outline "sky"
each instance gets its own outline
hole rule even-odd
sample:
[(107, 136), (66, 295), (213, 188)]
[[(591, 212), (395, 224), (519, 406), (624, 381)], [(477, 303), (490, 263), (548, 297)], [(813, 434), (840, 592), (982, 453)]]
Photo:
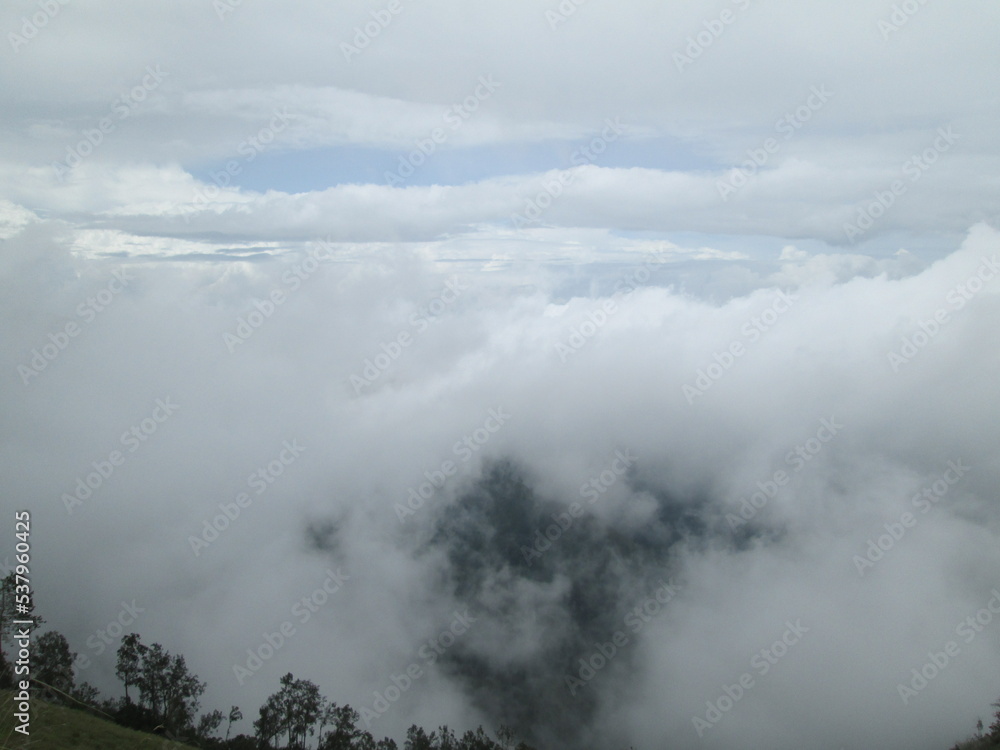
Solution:
[(168, 4), (14, 0), (0, 9), (0, 378), (0, 465), (6, 486), (0, 564), (13, 563), (13, 512), (31, 511), (32, 579), (39, 611), (81, 656), (76, 678), (118, 696), (112, 633), (133, 631), (177, 654), (208, 684), (202, 710), (243, 708), (243, 732), (287, 671), (364, 713), (366, 730), (401, 741), (409, 724), (464, 729), (508, 723), (541, 747), (815, 748), (946, 748), (969, 734), (1000, 694), (1000, 534), (996, 323), (1000, 320), (1000, 182), (997, 8), (992, 2), (860, 2), (511, 0), (498, 3), (179, 0)]

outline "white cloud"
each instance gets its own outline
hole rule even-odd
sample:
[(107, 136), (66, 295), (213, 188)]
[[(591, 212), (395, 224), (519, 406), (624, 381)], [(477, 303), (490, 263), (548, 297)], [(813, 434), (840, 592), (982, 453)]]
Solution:
[[(515, 661), (533, 679), (495, 683), (537, 700), (539, 745), (564, 741), (562, 719), (591, 731), (593, 743), (701, 747), (948, 747), (988, 714), (1000, 655), (988, 630), (907, 705), (896, 687), (989, 598), (997, 573), (995, 331), (998, 317), (995, 102), (984, 82), (998, 65), (992, 4), (925, 5), (885, 40), (879, 24), (894, 8), (866, 3), (584, 3), (553, 30), (542, 5), (526, 0), (475, 7), (403, 3), (403, 10), (350, 62), (340, 49), (380, 6), (242, 4), (220, 20), (209, 3), (185, 0), (124, 11), (110, 3), (66, 4), (25, 47), (0, 51), (5, 106), (0, 114), (0, 304), (4, 333), (0, 460), (8, 484), (4, 512), (30, 507), (37, 536), (36, 584), (42, 614), (95, 662), (84, 678), (115, 694), (112, 654), (96, 655), (85, 640), (134, 597), (146, 610), (136, 630), (181, 654), (209, 686), (205, 708), (239, 704), (250, 718), (286, 671), (316, 681), (333, 700), (360, 708), (465, 604), (484, 612), (464, 651), (485, 671)], [(409, 724), (491, 725), (510, 704), (446, 658), (373, 728), (400, 740)], [(647, 575), (676, 575), (682, 591), (571, 707), (555, 673), (648, 587)], [(531, 578), (494, 545), (462, 545), (468, 524), (502, 542), (508, 523), (539, 524), (574, 501), (586, 503), (587, 518), (552, 544), (553, 577)], [(502, 83), (448, 138), (420, 178), (396, 187), (356, 178), (409, 151), (479, 86), (481, 75)], [(350, 571), (350, 582), (243, 686), (231, 671), (334, 566)], [(700, 740), (691, 720), (797, 617), (812, 630)], [(862, 577), (854, 561), (953, 460), (973, 468)], [(181, 407), (69, 516), (62, 500), (166, 397)], [(190, 542), (288, 442), (306, 449), (197, 557)], [(511, 459), (537, 496), (513, 513), (468, 504), (484, 471), (501, 458)], [(270, 127), (253, 178), (217, 186), (212, 177), (246, 142)], [(89, 148), (79, 144), (139, 84), (151, 65), (168, 74)], [(637, 454), (636, 467), (589, 506), (580, 489), (624, 449)], [(790, 477), (737, 533), (725, 517), (781, 469)], [(403, 525), (394, 509), (451, 460), (459, 470)], [(777, 125), (819, 85), (835, 93), (785, 140)], [(727, 9), (735, 16), (683, 71), (673, 58)], [(626, 131), (585, 164), (571, 158), (612, 118)], [(0, 29), (17, 30), (37, 5), (16, 2), (0, 10)], [(320, 149), (338, 149), (327, 187), (308, 168)], [(833, 441), (815, 443), (823, 418), (844, 424)], [(724, 197), (719, 182), (746, 167), (746, 183)], [(745, 165), (770, 137), (779, 140), (763, 165)], [(483, 427), (492, 408), (511, 414), (497, 432)], [(478, 597), (441, 583), (468, 574)], [(53, 163), (89, 150), (61, 179)], [(874, 207), (898, 179), (904, 186), (888, 206)], [(819, 445), (797, 471), (796, 448)], [(942, 127), (961, 136), (938, 148)], [(844, 227), (873, 218), (853, 239)]]

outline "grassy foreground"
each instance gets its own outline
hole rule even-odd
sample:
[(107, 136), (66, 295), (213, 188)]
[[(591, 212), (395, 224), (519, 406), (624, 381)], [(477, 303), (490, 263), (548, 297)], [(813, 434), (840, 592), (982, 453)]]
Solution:
[(13, 705), (15, 692), (11, 690), (0, 690), (0, 750), (20, 750), (29, 748), (43, 750), (189, 750), (190, 746), (170, 741), (155, 735), (133, 731), (82, 710), (75, 710), (47, 703), (33, 696), (31, 703), (32, 709), (29, 738), (14, 730)]
[[(171, 741), (158, 736), (127, 729), (88, 711), (71, 709), (47, 703), (33, 696), (30, 736), (26, 737), (14, 730), (13, 706), (15, 692), (11, 690), (0, 690), (0, 750), (135, 750), (190, 750), (192, 746)], [(953, 750), (1000, 750), (1000, 737), (985, 737), (954, 745)]]
[(957, 745), (952, 750), (996, 750), (1000, 749), (1000, 737), (991, 738), (989, 737), (985, 737), (978, 739), (972, 739)]

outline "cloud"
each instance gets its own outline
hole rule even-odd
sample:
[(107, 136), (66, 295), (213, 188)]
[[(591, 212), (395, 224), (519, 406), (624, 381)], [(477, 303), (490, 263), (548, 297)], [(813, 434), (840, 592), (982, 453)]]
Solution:
[[(293, 289), (284, 274), (303, 259), (275, 257), (248, 264), (165, 263), (134, 256), (83, 259), (49, 247), (30, 227), (8, 240), (9, 256), (24, 265), (46, 253), (70, 272), (60, 277), (26, 277), (21, 297), (5, 302), (10, 339), (5, 420), (28, 426), (3, 444), (13, 493), (49, 539), (39, 577), (40, 606), (94, 663), (86, 677), (112, 690), (113, 658), (87, 647), (85, 638), (113, 618), (123, 597), (146, 608), (139, 632), (183, 654), (210, 686), (209, 702), (257, 706), (286, 670), (316, 680), (333, 699), (364, 707), (413, 661), (428, 675), (372, 724), (375, 732), (400, 735), (409, 723), (510, 721), (552, 744), (574, 726), (600, 742), (697, 744), (692, 718), (748, 671), (756, 686), (702, 738), (707, 746), (799, 746), (810, 736), (829, 748), (878, 740), (894, 746), (953, 740), (993, 695), (982, 665), (997, 660), (989, 635), (977, 639), (920, 695), (904, 706), (895, 687), (990, 597), (994, 518), (992, 350), (981, 346), (983, 328), (998, 315), (995, 284), (970, 284), (996, 246), (997, 231), (979, 225), (957, 251), (920, 272), (869, 275), (864, 266), (833, 278), (812, 257), (783, 259), (780, 280), (795, 301), (778, 316), (771, 283), (719, 306), (649, 282), (556, 302), (548, 296), (562, 282), (530, 270), (513, 302), (502, 292), (514, 271), (461, 277), (470, 285), (448, 305), (436, 304), (449, 277), (418, 256), (378, 255), (361, 264), (325, 263)], [(619, 656), (573, 696), (565, 678), (619, 629), (629, 637)], [(297, 633), (247, 681), (238, 685), (232, 670), (287, 619)], [(862, 577), (854, 560), (906, 510), (920, 521)], [(973, 468), (933, 510), (923, 515), (910, 499), (959, 458)], [(69, 516), (61, 498), (116, 449), (126, 462)], [(432, 665), (419, 650), (465, 606), (478, 623)], [(810, 630), (769, 675), (749, 661), (799, 618)], [(25, 385), (17, 370), (72, 320), (83, 330)], [(351, 577), (307, 622), (293, 609), (336, 565)], [(635, 633), (624, 618), (672, 577), (680, 592)], [(132, 452), (122, 438), (165, 397), (180, 407)], [(402, 333), (412, 337), (371, 384), (356, 394), (351, 379)], [(196, 557), (191, 543), (242, 491), (253, 499)], [(584, 509), (532, 566), (522, 553), (575, 503)], [(116, 267), (135, 278), (89, 322), (75, 310), (108, 286)], [(627, 449), (637, 458), (593, 504), (581, 491)], [(726, 521), (781, 469), (789, 478), (745, 524)], [(890, 360), (942, 308), (949, 320), (896, 371)], [(397, 509), (420, 485), (453, 469), (416, 512), (400, 521)], [(241, 319), (260, 324), (231, 356), (222, 339)], [(287, 441), (299, 441), (305, 452), (287, 467), (274, 464)], [(266, 318), (249, 300), (266, 300), (275, 288), (287, 296)], [(702, 370), (711, 384), (689, 405), (683, 386), (696, 384)], [(713, 366), (734, 341), (746, 350), (727, 368)], [(492, 408), (511, 415), (495, 433), (484, 429)], [(535, 695), (553, 709), (531, 713), (518, 697)], [(269, 480), (259, 496), (251, 477), (262, 469)], [(824, 443), (823, 419), (843, 426)], [(634, 263), (612, 269), (621, 280), (636, 272)], [(152, 561), (149, 567), (119, 565), (133, 556)]]
[[(160, 641), (209, 683), (205, 708), (240, 705), (248, 721), (285, 672), (317, 682), (332, 700), (368, 710), (373, 733), (401, 738), (408, 726), (512, 724), (545, 747), (950, 747), (996, 699), (995, 622), (970, 631), (962, 624), (991, 606), (997, 568), (995, 334), (998, 311), (995, 102), (983, 93), (983, 72), (997, 69), (993, 7), (920, 5), (901, 20), (895, 6), (733, 3), (540, 5), (524, 0), (475, 8), (406, 4), (385, 24), (381, 5), (276, 7), (244, 2), (223, 15), (194, 0), (124, 13), (106, 3), (64, 4), (25, 44), (2, 49), (0, 130), (0, 304), (4, 333), (0, 460), (8, 484), (4, 510), (31, 509), (39, 609), (89, 662), (78, 675), (115, 695), (114, 654), (100, 635), (134, 599), (143, 641)], [(39, 6), (14, 2), (0, 12), (0, 28), (20, 34)], [(949, 664), (916, 690), (923, 667), (948, 648)], [(340, 44), (368, 41), (350, 60)]]
[[(672, 58), (718, 18), (709, 4), (672, 10), (639, 1), (613, 11), (590, 4), (553, 30), (541, 8), (517, 2), (503, 11), (469, 10), (461, 23), (444, 7), (406, 8), (351, 62), (337, 46), (372, 20), (369, 11), (317, 8), (296, 12), (240, 7), (221, 20), (198, 2), (151, 10), (163, 35), (143, 46), (135, 43), (138, 18), (103, 24), (100, 8), (63, 7), (24, 49), (9, 52), (4, 74), (11, 105), (4, 113), (7, 166), (1, 170), (6, 193), (19, 203), (62, 213), (83, 211), (91, 222), (109, 211), (155, 215), (191, 203), (215, 231), (230, 232), (229, 212), (261, 214), (249, 227), (301, 226), (301, 213), (356, 212), (353, 196), (358, 173), (331, 169), (324, 190), (308, 193), (319, 177), (298, 178), (303, 194), (263, 197), (227, 176), (221, 190), (208, 176), (232, 160), (246, 172), (252, 158), (266, 153), (278, 170), (282, 154), (315, 153), (337, 147), (342, 164), (383, 152), (406, 156), (488, 77), (501, 86), (447, 134), (441, 150), (483, 149), (499, 167), (515, 149), (542, 143), (554, 155), (580, 147), (609, 116), (624, 121), (629, 131), (615, 153), (578, 173), (574, 187), (542, 218), (545, 224), (819, 238), (841, 246), (853, 240), (844, 230), (877, 195), (902, 178), (909, 189), (865, 236), (876, 239), (892, 232), (946, 232), (951, 243), (974, 222), (996, 220), (989, 165), (997, 160), (990, 124), (969, 70), (989, 64), (982, 7), (956, 15), (926, 5), (887, 40), (878, 30), (886, 14), (865, 5), (774, 12), (742, 2), (732, 4), (733, 20), (690, 66), (679, 72)], [(455, 200), (462, 214), (421, 229), (395, 225), (391, 233), (461, 232), (465, 222), (502, 222), (538, 194), (537, 174), (485, 179), (456, 167), (441, 174), (459, 194), (443, 191), (419, 199), (418, 211), (434, 213), (427, 200)], [(83, 27), (115, 55), (79, 54), (72, 62), (86, 84), (69, 86), (44, 71), (77, 49), (73, 35)], [(770, 136), (780, 146), (731, 200), (721, 200), (718, 185)], [(938, 129), (951, 127), (960, 139), (912, 186), (904, 164), (933, 144)], [(405, 185), (394, 191), (371, 190), (363, 211), (385, 226), (379, 203), (406, 213), (416, 194)], [(113, 129), (60, 184), (51, 165), (68, 161), (106, 116)], [(697, 168), (651, 168), (641, 166), (663, 158), (664, 138), (680, 151), (678, 165), (696, 156)], [(797, 37), (813, 39), (809, 46), (796, 45), (794, 67), (760, 51), (784, 47)], [(927, 61), (923, 45), (929, 34), (952, 51), (945, 60)], [(832, 95), (804, 120), (797, 113), (816, 89)], [(887, 84), (877, 75), (895, 60), (906, 60), (906, 73)], [(629, 49), (628, 56), (594, 57), (593, 48)], [(12, 6), (6, 27), (17, 27), (22, 19)], [(140, 94), (150, 68), (162, 73)], [(271, 127), (276, 112), (288, 116), (281, 129)], [(540, 171), (573, 165), (555, 158)], [(395, 155), (372, 176), (396, 168)], [(157, 226), (146, 230), (176, 235), (177, 228)], [(835, 56), (848, 39), (854, 54)], [(32, 101), (60, 102), (58, 107), (38, 108)], [(194, 24), (199, 35), (180, 33)]]

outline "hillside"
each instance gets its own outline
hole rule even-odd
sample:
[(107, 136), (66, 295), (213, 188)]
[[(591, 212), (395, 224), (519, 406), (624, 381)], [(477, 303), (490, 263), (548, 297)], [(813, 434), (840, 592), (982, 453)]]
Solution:
[(977, 739), (971, 739), (963, 743), (957, 745), (952, 750), (995, 750), (1000, 749), (1000, 737), (985, 737)]
[[(14, 731), (12, 703), (14, 692), (10, 690), (0, 690), (0, 750), (25, 750), (30, 747), (45, 750), (190, 750), (191, 745), (169, 741), (161, 737), (124, 728), (85, 711), (69, 709), (33, 698), (32, 732), (28, 739)], [(984, 737), (957, 744), (950, 750), (1000, 750), (1000, 737)]]
[(0, 750), (20, 750), (27, 747), (49, 750), (155, 750), (189, 750), (189, 745), (168, 741), (161, 737), (124, 728), (81, 710), (75, 710), (46, 703), (37, 698), (32, 699), (31, 735), (27, 738), (14, 731), (13, 711), (12, 707), (14, 691), (0, 689)]

